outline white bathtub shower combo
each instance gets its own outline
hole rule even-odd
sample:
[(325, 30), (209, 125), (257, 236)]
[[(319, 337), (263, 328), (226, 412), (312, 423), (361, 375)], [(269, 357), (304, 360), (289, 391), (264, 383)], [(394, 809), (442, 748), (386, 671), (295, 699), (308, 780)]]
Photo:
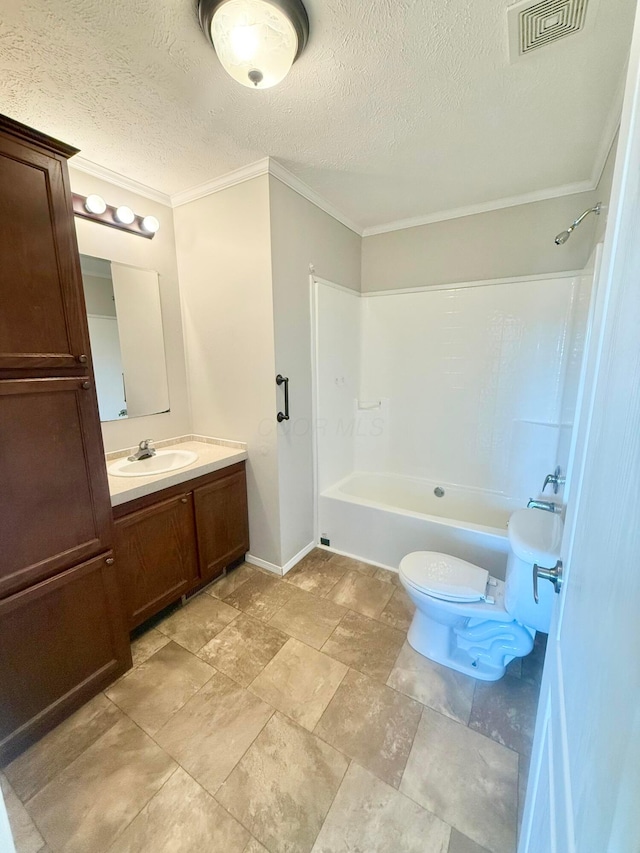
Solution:
[[(533, 600), (533, 552), (543, 567), (556, 565), (562, 525), (558, 516), (537, 509), (518, 513), (557, 463), (565, 469), (593, 274), (587, 270), (583, 275), (486, 283), (482, 286), (457, 285), (414, 292), (358, 295), (322, 281), (314, 282), (317, 458), (317, 533), (320, 543), (332, 550), (397, 571), (417, 610), (408, 638), (412, 646), (427, 657), (484, 680), (499, 679), (510, 659), (530, 652), (536, 630), (549, 631), (553, 586), (541, 581), (539, 604)], [(525, 548), (522, 543), (537, 525), (530, 523), (532, 513), (542, 526)], [(511, 548), (507, 524), (512, 515)]]

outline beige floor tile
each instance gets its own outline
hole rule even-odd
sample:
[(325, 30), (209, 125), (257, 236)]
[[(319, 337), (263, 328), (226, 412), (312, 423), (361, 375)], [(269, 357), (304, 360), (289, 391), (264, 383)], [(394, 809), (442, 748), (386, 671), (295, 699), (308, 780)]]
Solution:
[(476, 684), (476, 680), (454, 670), (435, 663), (416, 652), (409, 644), (405, 643), (387, 682), (389, 686), (450, 717), (465, 724), (469, 722)]
[(290, 585), (274, 576), (256, 572), (256, 573), (224, 599), (226, 603), (263, 621), (267, 622), (288, 600), (292, 593)]
[(313, 849), (313, 853), (353, 853), (358, 850), (367, 853), (446, 853), (451, 830), (449, 826), (355, 763), (352, 763), (341, 785)]
[(342, 555), (337, 554), (333, 554), (330, 559), (332, 564), (340, 567), (348, 571), (356, 571), (363, 575), (373, 577), (378, 570), (375, 566), (363, 561)]
[(284, 580), (288, 583), (319, 596), (327, 594), (345, 574), (346, 570), (340, 566), (335, 564), (331, 560), (316, 558), (313, 551), (284, 576)]
[(385, 682), (394, 665), (405, 638), (405, 634), (397, 629), (356, 613), (348, 612), (322, 648), (323, 652), (371, 677)]
[(16, 853), (38, 853), (43, 849), (45, 842), (29, 814), (4, 775), (0, 772), (0, 787), (6, 808)]
[(466, 836), (461, 833), (456, 829), (452, 829), (448, 852), (446, 853), (488, 853), (487, 849), (480, 846)]
[(184, 767), (197, 781), (213, 794), (224, 781), (272, 715), (273, 709), (256, 696), (220, 673), (216, 673), (211, 680), (176, 713), (155, 735), (156, 742)]
[(346, 608), (340, 606), (330, 601), (318, 597), (296, 588), (294, 593), (289, 600), (271, 619), (269, 624), (317, 649), (321, 647), (347, 612)]
[(155, 628), (151, 628), (136, 638), (131, 644), (132, 658), (134, 667), (144, 662), (156, 652), (170, 641), (170, 637), (163, 634)]
[(219, 791), (216, 798), (234, 816), (272, 853), (309, 853), (346, 771), (348, 759), (301, 727), (279, 714), (275, 714)]
[(295, 639), (291, 638), (250, 686), (250, 690), (274, 707), (294, 720), (302, 726), (310, 730), (314, 728), (347, 672), (347, 666), (309, 647)]
[(208, 587), (204, 592), (218, 599), (223, 599), (235, 590), (247, 580), (256, 574), (256, 569), (247, 563), (242, 564), (228, 572), (228, 574)]
[(244, 853), (250, 834), (215, 801), (206, 791), (183, 770), (179, 768), (127, 828), (110, 849), (110, 853), (199, 853), (218, 851), (226, 853)]
[(531, 752), (539, 693), (539, 686), (524, 679), (506, 675), (497, 682), (479, 682), (476, 687), (469, 727), (526, 756)]
[(103, 853), (177, 768), (175, 762), (132, 722), (125, 718), (112, 727), (28, 803), (29, 811), (46, 841), (53, 849), (71, 853)]
[(162, 648), (146, 661), (106, 691), (108, 697), (144, 730), (152, 735), (209, 680), (215, 672), (210, 666), (177, 644), (171, 642)]
[(253, 681), (287, 641), (287, 635), (246, 614), (242, 614), (199, 651), (198, 656), (245, 687)]
[(422, 707), (419, 703), (351, 669), (345, 677), (314, 731), (319, 736), (357, 761), (390, 785), (399, 786), (420, 720)]
[(326, 598), (363, 615), (373, 618), (379, 617), (389, 601), (394, 591), (392, 585), (364, 575), (357, 571), (348, 571), (326, 596)]
[(407, 632), (412, 621), (415, 610), (413, 603), (403, 588), (396, 588), (392, 596), (380, 616), (380, 620), (402, 631)]
[(188, 650), (195, 653), (238, 616), (239, 612), (228, 604), (210, 596), (201, 594), (194, 598), (185, 605), (177, 610), (157, 626), (159, 631), (169, 637), (174, 641)]
[(251, 838), (246, 848), (245, 849), (244, 853), (269, 853), (265, 847), (259, 842), (255, 838)]
[(123, 717), (122, 711), (100, 693), (9, 764), (4, 771), (17, 795), (24, 803), (33, 796), (86, 749)]
[(516, 753), (459, 723), (425, 707), (401, 784), (401, 791), (492, 853), (514, 853), (516, 840), (518, 757)]
[(376, 570), (373, 576), (377, 579), (382, 581), (392, 583), (395, 587), (401, 588), (402, 586), (400, 581), (398, 572), (380, 568), (376, 568)]

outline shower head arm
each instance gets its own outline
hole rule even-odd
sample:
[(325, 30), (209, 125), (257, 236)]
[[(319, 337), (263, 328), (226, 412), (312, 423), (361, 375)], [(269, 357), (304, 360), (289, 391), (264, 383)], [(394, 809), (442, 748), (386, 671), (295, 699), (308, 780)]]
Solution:
[(600, 214), (602, 208), (602, 204), (603, 203), (599, 202), (591, 208), (585, 210), (572, 224), (571, 228), (573, 229), (579, 225), (580, 225), (583, 220), (591, 213), (598, 215)]

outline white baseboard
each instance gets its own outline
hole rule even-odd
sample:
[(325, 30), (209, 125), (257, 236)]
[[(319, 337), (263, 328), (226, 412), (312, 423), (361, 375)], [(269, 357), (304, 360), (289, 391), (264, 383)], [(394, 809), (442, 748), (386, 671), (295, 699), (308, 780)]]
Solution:
[(273, 573), (281, 577), (283, 573), (281, 567), (250, 554), (245, 554), (245, 562), (246, 562)]
[(371, 565), (396, 573), (398, 573), (397, 567), (390, 566), (373, 560), (369, 558), (366, 558), (327, 546), (321, 544), (316, 546), (320, 549), (339, 555), (347, 557), (361, 562), (365, 562)]
[(282, 567), (282, 574), (285, 575), (289, 571), (309, 553), (316, 547), (316, 543), (313, 541), (302, 549)]
[(316, 543), (312, 541), (295, 555), (282, 567), (264, 560), (251, 554), (247, 554), (245, 558), (246, 562), (256, 566), (262, 568), (279, 576), (283, 576), (289, 571), (309, 553), (316, 547)]

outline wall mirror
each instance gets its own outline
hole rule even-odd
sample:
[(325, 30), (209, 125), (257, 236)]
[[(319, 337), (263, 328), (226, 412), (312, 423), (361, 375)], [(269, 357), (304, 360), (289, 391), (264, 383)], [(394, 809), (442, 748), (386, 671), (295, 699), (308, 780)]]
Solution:
[(100, 416), (101, 421), (111, 421), (166, 412), (170, 410), (158, 275), (155, 271), (137, 268), (81, 254), (80, 258)]

